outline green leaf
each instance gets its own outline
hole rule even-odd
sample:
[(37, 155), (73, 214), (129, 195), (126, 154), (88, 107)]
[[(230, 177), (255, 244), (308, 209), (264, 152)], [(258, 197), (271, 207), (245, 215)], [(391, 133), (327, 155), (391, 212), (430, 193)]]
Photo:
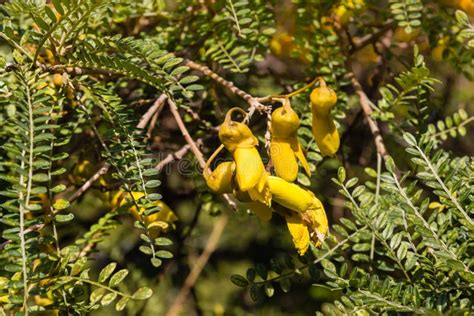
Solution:
[(153, 292), (150, 288), (146, 287), (142, 287), (133, 293), (132, 298), (136, 300), (143, 300), (147, 299), (153, 295)]
[(123, 297), (116, 303), (115, 307), (116, 311), (120, 311), (124, 310), (127, 305), (128, 301), (129, 303), (130, 298), (126, 297)]
[(101, 301), (101, 305), (104, 306), (108, 305), (117, 297), (117, 293), (114, 292), (104, 295)]
[(118, 285), (119, 283), (123, 281), (123, 280), (128, 274), (129, 273), (127, 269), (124, 269), (120, 270), (116, 273), (110, 278), (109, 285), (110, 287), (114, 287)]
[(172, 240), (169, 239), (164, 237), (160, 237), (156, 239), (155, 240), (155, 244), (158, 246), (169, 246), (173, 244)]
[(103, 283), (108, 279), (115, 269), (117, 265), (115, 262), (112, 262), (102, 269), (99, 275), (98, 281), (100, 282), (98, 283)]
[(338, 180), (342, 183), (344, 183), (346, 178), (346, 172), (344, 167), (339, 167), (338, 170)]
[(55, 220), (60, 223), (63, 223), (68, 222), (74, 219), (74, 215), (71, 213), (67, 213), (69, 214), (61, 214), (55, 215)]
[(173, 258), (173, 254), (169, 251), (165, 250), (160, 250), (156, 252), (156, 256), (162, 258), (168, 259)]
[(84, 267), (87, 262), (88, 258), (86, 257), (81, 257), (76, 261), (72, 267), (70, 274), (72, 276), (78, 275), (82, 271)]
[(236, 285), (240, 287), (245, 287), (249, 285), (249, 282), (243, 277), (239, 275), (235, 274), (233, 275), (231, 275), (230, 280)]

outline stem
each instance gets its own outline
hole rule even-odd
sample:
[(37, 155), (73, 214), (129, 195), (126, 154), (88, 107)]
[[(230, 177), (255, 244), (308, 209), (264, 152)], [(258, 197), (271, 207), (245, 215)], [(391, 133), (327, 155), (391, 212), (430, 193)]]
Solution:
[(443, 189), (447, 194), (450, 199), (465, 218), (469, 223), (470, 225), (474, 225), (474, 222), (454, 197), (448, 189), (440, 177), (428, 158), (425, 154), (421, 149), (420, 147), (416, 146), (415, 146), (425, 162), (437, 181)]

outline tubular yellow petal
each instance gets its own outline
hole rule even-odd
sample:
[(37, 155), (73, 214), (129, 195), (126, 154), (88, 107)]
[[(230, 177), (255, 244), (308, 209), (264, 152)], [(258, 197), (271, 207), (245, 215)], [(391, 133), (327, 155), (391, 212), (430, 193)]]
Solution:
[(252, 202), (243, 203), (243, 206), (251, 210), (261, 221), (265, 221), (265, 222), (270, 220), (272, 216), (272, 209), (264, 204), (256, 201), (252, 201)]
[(340, 143), (339, 133), (332, 119), (329, 115), (318, 114), (313, 111), (313, 119), (312, 128), (315, 141), (320, 151), (323, 156), (332, 156), (338, 151)]
[(296, 136), (289, 138), (291, 146), (291, 147), (294, 152), (295, 155), (301, 163), (308, 177), (311, 177), (311, 172), (310, 167), (306, 159), (305, 154), (301, 145), (298, 141)]
[(293, 149), (291, 145), (287, 140), (274, 138), (271, 142), (270, 147), (270, 153), (272, 161), (275, 171), (276, 175), (282, 178), (287, 181), (292, 182), (296, 179), (298, 172), (298, 166), (295, 154)]
[(271, 194), (269, 186), (267, 181), (268, 175), (265, 171), (262, 174), (258, 183), (256, 186), (248, 190), (248, 194), (252, 201), (258, 201), (268, 206), (269, 208), (271, 205)]
[(308, 210), (303, 216), (303, 218), (306, 218), (309, 223), (309, 229), (311, 232), (310, 234), (311, 238), (314, 242), (315, 246), (320, 246), (326, 237), (328, 233), (328, 222), (326, 214), (323, 206), (319, 199), (315, 198), (317, 201), (318, 207)]
[(317, 200), (312, 192), (292, 183), (290, 183), (278, 177), (272, 176), (268, 176), (268, 182), (272, 196), (272, 200), (278, 203), (287, 208), (296, 212), (304, 212), (310, 209), (317, 209), (319, 206), (319, 200)]
[(299, 214), (292, 214), (292, 216), (286, 218), (287, 222), (287, 226), (292, 237), (294, 245), (300, 255), (304, 255), (309, 247), (310, 241), (310, 237), (309, 232)]
[(296, 134), (297, 129), (299, 128), (300, 122), (299, 118), (297, 114), (291, 107), (288, 100), (286, 104), (272, 112), (272, 136), (276, 138), (287, 138)]
[(207, 186), (214, 192), (220, 194), (228, 193), (232, 193), (232, 180), (235, 168), (235, 163), (230, 161), (226, 162), (220, 163), (212, 173), (206, 171), (203, 173)]
[(241, 191), (247, 191), (254, 187), (258, 185), (261, 179), (265, 172), (264, 166), (259, 154), (256, 148), (252, 147), (248, 148), (242, 148), (238, 147), (240, 148), (236, 148), (233, 154), (234, 160), (236, 164), (236, 177), (237, 183)]
[(321, 80), (321, 86), (313, 90), (310, 96), (311, 104), (313, 111), (317, 111), (318, 113), (323, 112), (329, 112), (332, 107), (334, 106), (337, 101), (337, 96), (334, 90), (326, 86), (325, 82)]

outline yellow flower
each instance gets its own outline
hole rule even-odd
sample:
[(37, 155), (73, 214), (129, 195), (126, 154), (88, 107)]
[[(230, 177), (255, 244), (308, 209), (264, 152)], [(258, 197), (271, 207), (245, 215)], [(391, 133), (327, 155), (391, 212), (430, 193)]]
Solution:
[(292, 109), (288, 99), (286, 99), (283, 106), (275, 110), (272, 114), (272, 138), (270, 146), (270, 152), (275, 172), (278, 176), (288, 181), (292, 182), (296, 179), (298, 172), (297, 158), (301, 163), (309, 177), (311, 175), (310, 169), (305, 157), (301, 144), (298, 142), (296, 134), (300, 124), (299, 118), (295, 111)]
[(292, 235), (294, 243), (300, 254), (304, 254), (307, 249), (305, 235), (308, 234), (308, 239), (311, 239), (315, 244), (315, 246), (319, 246), (326, 236), (328, 232), (328, 223), (325, 211), (323, 206), (319, 199), (315, 197), (312, 192), (292, 183), (290, 183), (278, 177), (269, 176), (268, 181), (273, 201), (293, 211), (291, 216), (287, 217), (288, 226)]
[(339, 148), (340, 140), (338, 131), (331, 116), (330, 111), (337, 101), (336, 93), (332, 89), (327, 87), (325, 82), (321, 78), (319, 87), (313, 90), (310, 96), (313, 121), (312, 128), (315, 141), (320, 151), (323, 156), (331, 156), (335, 154)]
[(247, 125), (232, 120), (231, 116), (234, 111), (241, 111), (245, 113), (241, 108), (234, 108), (229, 110), (224, 121), (219, 130), (219, 137), (224, 147), (232, 153), (235, 164), (235, 174), (237, 185), (241, 191), (248, 192), (252, 199), (257, 200), (269, 206), (271, 203), (271, 196), (265, 179), (267, 175), (262, 161), (260, 155), (255, 147), (258, 145), (258, 141)]
[[(172, 210), (167, 204), (160, 200), (155, 201), (155, 205), (160, 208), (160, 211), (144, 217), (145, 224), (152, 234), (154, 239), (162, 232), (167, 232), (170, 228), (174, 228), (174, 224), (178, 219), (174, 212)], [(136, 220), (140, 220), (142, 215), (145, 210), (144, 208), (140, 208), (137, 212), (137, 207), (133, 204), (133, 200), (138, 201), (138, 200), (144, 196), (144, 192), (132, 192), (133, 199), (131, 198), (129, 193), (118, 191), (115, 195), (112, 201), (112, 205), (116, 207), (129, 206), (128, 210), (133, 216)]]

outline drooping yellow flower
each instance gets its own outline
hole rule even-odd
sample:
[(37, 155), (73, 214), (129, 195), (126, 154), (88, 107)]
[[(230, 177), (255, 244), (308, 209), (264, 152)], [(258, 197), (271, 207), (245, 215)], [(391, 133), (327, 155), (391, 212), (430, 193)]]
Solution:
[(231, 116), (234, 111), (241, 111), (245, 113), (241, 108), (233, 108), (227, 113), (224, 121), (219, 130), (219, 138), (226, 149), (232, 153), (235, 164), (235, 174), (237, 185), (241, 191), (248, 192), (252, 199), (257, 200), (267, 205), (271, 205), (271, 197), (266, 180), (267, 175), (259, 153), (255, 147), (258, 145), (258, 141), (246, 124), (231, 120)]
[(340, 140), (338, 131), (331, 116), (330, 111), (337, 101), (336, 93), (331, 88), (327, 87), (325, 82), (321, 78), (320, 83), (320, 87), (314, 89), (310, 95), (312, 115), (313, 120), (312, 127), (314, 137), (320, 151), (323, 156), (332, 156), (339, 150)]
[(272, 114), (272, 126), (271, 130), (272, 134), (272, 138), (270, 146), (270, 152), (275, 172), (278, 176), (288, 181), (292, 182), (296, 179), (298, 172), (298, 166), (297, 159), (300, 161), (309, 177), (311, 176), (311, 172), (303, 151), (303, 149), (297, 138), (296, 134), (300, 124), (299, 118), (295, 111), (292, 109), (288, 99), (286, 99), (283, 106), (275, 110)]
[[(174, 228), (174, 224), (178, 219), (174, 212), (172, 210), (165, 202), (159, 200), (155, 201), (155, 205), (160, 208), (160, 211), (143, 217), (146, 226), (153, 235), (152, 237), (156, 238), (162, 232), (168, 232), (170, 228)], [(128, 210), (136, 220), (140, 220), (145, 210), (143, 207), (138, 211), (136, 206), (133, 204), (133, 200), (137, 201), (144, 196), (144, 192), (132, 192), (133, 199), (131, 198), (129, 193), (120, 191), (114, 196), (111, 204), (116, 207), (129, 206)]]
[(288, 227), (293, 238), (294, 243), (300, 254), (304, 254), (307, 250), (306, 239), (306, 234), (308, 234), (308, 239), (314, 240), (315, 246), (319, 246), (326, 236), (328, 231), (328, 223), (325, 211), (323, 206), (319, 199), (310, 191), (303, 188), (293, 183), (290, 183), (278, 177), (269, 176), (268, 181), (273, 201), (287, 208), (292, 211), (292, 215), (287, 217)]

